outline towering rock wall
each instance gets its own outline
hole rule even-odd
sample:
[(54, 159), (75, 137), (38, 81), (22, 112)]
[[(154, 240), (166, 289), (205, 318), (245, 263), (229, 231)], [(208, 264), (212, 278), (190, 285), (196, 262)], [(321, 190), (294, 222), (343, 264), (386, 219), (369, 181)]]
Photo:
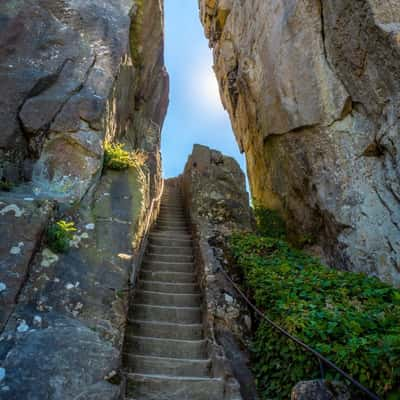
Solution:
[(0, 82), (3, 92), (0, 102), (0, 178), (16, 183), (23, 181), (33, 181), (33, 190), (61, 197), (68, 196), (79, 200), (98, 177), (102, 167), (103, 141), (118, 139), (151, 152), (159, 140), (159, 131), (166, 111), (168, 82), (163, 63), (163, 43), (162, 6), (159, 0), (150, 1), (114, 0), (109, 2), (60, 0), (10, 0), (0, 4)]
[[(134, 271), (133, 263), (143, 232), (148, 209), (161, 180), (160, 133), (168, 103), (168, 78), (163, 61), (163, 8), (161, 0), (114, 0), (103, 2), (92, 0), (9, 0), (0, 3), (0, 85), (3, 91), (0, 102), (0, 181), (13, 183), (12, 192), (0, 192), (0, 399), (118, 399), (123, 380), (119, 370), (130, 279)], [(103, 169), (104, 141), (125, 143), (127, 150), (146, 152), (146, 164), (119, 171)], [(68, 253), (55, 255), (48, 247), (46, 228), (60, 218), (73, 221), (77, 228)]]
[(331, 265), (375, 275), (396, 285), (400, 285), (400, 150), (399, 146), (400, 0), (385, 1), (319, 0), (292, 1), (254, 0), (199, 0), (201, 19), (214, 52), (215, 69), (223, 102), (229, 113), (239, 146), (246, 154), (250, 182), (254, 200), (270, 208), (279, 209), (286, 217), (289, 227), (295, 234), (310, 235), (322, 247), (325, 257)]

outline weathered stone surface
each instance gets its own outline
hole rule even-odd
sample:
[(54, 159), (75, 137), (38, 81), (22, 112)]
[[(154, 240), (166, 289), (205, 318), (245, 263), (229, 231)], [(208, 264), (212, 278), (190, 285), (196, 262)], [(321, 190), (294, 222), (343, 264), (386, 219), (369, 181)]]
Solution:
[(73, 217), (79, 229), (72, 242), (72, 248), (67, 254), (54, 255), (46, 247), (37, 254), (30, 268), (29, 279), (21, 289), (18, 303), (0, 339), (0, 364), (7, 372), (5, 379), (0, 384), (0, 391), (6, 391), (9, 399), (21, 399), (28, 393), (34, 399), (74, 399), (80, 396), (86, 399), (115, 399), (119, 394), (119, 385), (113, 386), (104, 379), (119, 368), (124, 327), (127, 309), (128, 286), (131, 274), (132, 259), (138, 239), (142, 233), (145, 214), (149, 203), (149, 185), (143, 172), (137, 168), (120, 172), (107, 171), (93, 194), (85, 199), (77, 213)]
[(291, 400), (350, 400), (351, 397), (347, 387), (343, 384), (336, 382), (331, 382), (319, 380), (311, 381), (301, 382), (296, 385), (292, 391)]
[[(18, 185), (6, 196), (0, 198), (0, 302), (0, 398), (13, 399), (86, 400), (117, 400), (121, 391), (120, 360), (130, 278), (134, 272), (133, 259), (143, 234), (145, 216), (161, 179), (160, 132), (168, 103), (168, 79), (163, 62), (163, 10), (161, 1), (112, 0), (107, 2), (72, 0), (17, 0), (0, 3), (0, 85), (4, 91), (0, 103), (0, 179), (7, 178)], [(53, 254), (42, 240), (42, 233), (50, 219), (51, 205), (55, 205), (54, 219), (73, 220), (78, 228), (67, 254)], [(147, 165), (118, 172), (103, 169), (104, 140), (124, 143), (128, 150), (147, 152)], [(22, 179), (29, 180), (26, 184), (17, 184)]]
[[(55, 197), (69, 197), (80, 200), (101, 173), (104, 139), (125, 141), (135, 148), (144, 146), (143, 142), (151, 140), (156, 143), (148, 150), (154, 153), (153, 158), (159, 159), (158, 151), (160, 130), (168, 102), (168, 78), (163, 65), (163, 40), (162, 7), (159, 1), (146, 2), (126, 0), (115, 0), (107, 2), (64, 0), (11, 0), (0, 4), (0, 83), (3, 93), (0, 103), (0, 176), (16, 182), (22, 178), (33, 179), (34, 190)], [(156, 127), (150, 133), (145, 130), (135, 130), (139, 116), (141, 123)]]
[(202, 224), (209, 224), (210, 230), (216, 227), (228, 233), (237, 228), (246, 229), (251, 229), (251, 218), (248, 194), (245, 189), (245, 176), (237, 162), (233, 158), (225, 156), (217, 151), (201, 145), (194, 145), (193, 150), (186, 164), (182, 179), (185, 200), (189, 206), (192, 220)]
[(29, 270), (29, 265), (33, 256), (40, 246), (42, 236), (43, 232), (52, 212), (52, 206), (50, 202), (27, 201), (14, 199), (5, 197), (0, 197), (0, 296), (0, 332), (3, 330), (4, 326), (15, 307), (18, 297), (20, 291), (26, 282)]
[[(245, 186), (245, 177), (236, 161), (204, 146), (195, 145), (186, 165), (183, 174), (175, 183), (181, 186), (187, 209), (190, 215), (197, 244), (196, 256), (207, 308), (206, 320), (210, 338), (214, 341), (214, 365), (215, 373), (219, 374), (229, 381), (229, 376), (234, 376), (240, 385), (240, 393), (243, 399), (256, 399), (257, 395), (253, 378), (249, 366), (249, 358), (244, 349), (251, 331), (251, 319), (249, 311), (238, 296), (235, 290), (218, 269), (222, 264), (227, 267), (223, 249), (226, 245), (226, 239), (228, 235), (237, 230), (251, 230), (251, 216), (248, 196)], [(236, 391), (233, 379), (232, 392)]]
[(399, 124), (398, 120), (400, 71), (399, 56), (400, 1), (380, 2), (374, 0), (350, 1), (310, 0), (299, 2), (286, 0), (279, 3), (269, 0), (200, 0), (201, 18), (211, 45), (214, 49), (215, 70), (220, 86), (223, 102), (229, 113), (239, 146), (246, 154), (250, 183), (254, 199), (265, 206), (280, 210), (285, 216), (294, 235), (311, 235), (323, 250), (326, 260), (333, 266), (364, 272), (395, 284), (400, 285), (400, 215)]

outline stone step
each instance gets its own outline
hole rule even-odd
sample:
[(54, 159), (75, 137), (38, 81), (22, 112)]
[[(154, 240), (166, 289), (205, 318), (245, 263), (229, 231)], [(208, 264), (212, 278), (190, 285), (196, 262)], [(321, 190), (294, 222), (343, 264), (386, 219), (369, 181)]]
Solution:
[(163, 211), (165, 211), (171, 214), (171, 215), (175, 213), (185, 215), (185, 210), (183, 206), (181, 205), (175, 205), (165, 204), (161, 204), (160, 206), (160, 210)]
[(142, 269), (140, 273), (140, 278), (146, 281), (154, 281), (172, 283), (195, 283), (197, 276), (193, 273), (172, 272), (160, 271), (147, 271)]
[(129, 374), (127, 381), (127, 392), (128, 400), (140, 399), (143, 400), (222, 400), (224, 397), (224, 385), (222, 379), (218, 379), (195, 377), (173, 377), (166, 375), (134, 374)]
[(164, 246), (179, 247), (190, 246), (191, 248), (193, 243), (191, 239), (174, 239), (167, 236), (163, 237), (162, 236), (158, 236), (150, 235), (149, 238), (149, 242), (154, 245)]
[(144, 260), (143, 262), (142, 269), (149, 271), (157, 271), (162, 272), (160, 271), (173, 272), (194, 273), (195, 270), (193, 262), (185, 263), (180, 262), (176, 263), (159, 261), (149, 260)]
[(136, 291), (135, 298), (136, 303), (145, 304), (165, 306), (186, 307), (199, 307), (201, 303), (201, 294), (181, 294), (163, 293), (138, 290), (140, 291)]
[(157, 219), (157, 223), (162, 223), (167, 224), (171, 223), (172, 224), (176, 223), (181, 224), (188, 225), (189, 223), (189, 221), (184, 217), (173, 216), (167, 215), (159, 215), (159, 216)]
[(188, 223), (185, 221), (173, 221), (171, 220), (167, 221), (159, 219), (158, 219), (156, 223), (156, 225), (159, 227), (174, 228), (186, 229), (188, 227)]
[(135, 304), (132, 313), (132, 318), (138, 320), (143, 320), (165, 322), (171, 323), (186, 324), (196, 324), (201, 323), (201, 319), (202, 315), (200, 307), (188, 307), (158, 306), (143, 304)]
[(187, 263), (192, 262), (194, 261), (194, 257), (193, 255), (181, 254), (170, 254), (150, 253), (146, 253), (145, 256), (146, 261), (153, 261), (174, 262), (180, 262)]
[(178, 358), (201, 359), (206, 359), (207, 341), (205, 340), (192, 341), (158, 338), (134, 336), (136, 337), (127, 336), (125, 348), (127, 353), (142, 355), (147, 355), (161, 357)]
[(180, 202), (172, 201), (165, 201), (167, 202), (162, 202), (160, 206), (163, 207), (178, 208), (182, 210), (184, 210), (184, 204)]
[(171, 198), (173, 197), (169, 198), (162, 199), (161, 204), (162, 205), (177, 205), (182, 207), (183, 209), (184, 205), (184, 202), (182, 198)]
[(186, 234), (189, 233), (189, 227), (185, 226), (186, 227), (169, 226), (158, 224), (156, 224), (155, 227), (156, 230), (166, 232), (174, 232)]
[(139, 280), (138, 287), (144, 290), (149, 291), (154, 291), (162, 293), (199, 293), (199, 287), (197, 283), (170, 283), (155, 281), (151, 281)]
[(185, 214), (183, 212), (168, 210), (161, 209), (159, 215), (157, 219), (160, 218), (160, 220), (171, 220), (180, 221), (189, 222), (189, 220)]
[(137, 355), (131, 354), (126, 354), (123, 356), (126, 365), (129, 365), (129, 371), (141, 374), (156, 374), (173, 376), (194, 377), (209, 377), (211, 365), (211, 360), (199, 360), (185, 359), (161, 357)]
[(130, 319), (127, 329), (127, 335), (131, 335), (165, 338), (183, 340), (201, 340), (203, 337), (203, 326), (200, 324), (183, 324), (160, 322), (154, 321), (136, 320)]
[(191, 235), (188, 231), (184, 232), (172, 231), (168, 231), (152, 230), (151, 235), (156, 237), (163, 238), (177, 239), (182, 240), (180, 239), (188, 240), (193, 239)]
[(155, 254), (176, 255), (188, 255), (193, 256), (193, 247), (189, 244), (185, 246), (166, 246), (158, 245), (150, 243), (148, 246), (148, 252), (151, 253)]

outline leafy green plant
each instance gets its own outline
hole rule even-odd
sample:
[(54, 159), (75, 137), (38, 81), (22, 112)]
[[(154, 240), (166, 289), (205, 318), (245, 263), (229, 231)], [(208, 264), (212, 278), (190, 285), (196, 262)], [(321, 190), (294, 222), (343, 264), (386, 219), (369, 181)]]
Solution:
[(254, 215), (256, 220), (258, 232), (262, 235), (275, 238), (283, 239), (287, 236), (286, 226), (285, 222), (278, 212), (274, 210), (270, 210), (258, 205), (255, 205), (254, 210)]
[(130, 152), (125, 149), (123, 144), (118, 144), (106, 143), (105, 146), (104, 163), (105, 167), (116, 170), (123, 170), (132, 167), (140, 167), (145, 163), (146, 159), (146, 155), (142, 152), (137, 151), (133, 152)]
[(74, 222), (68, 222), (63, 220), (59, 220), (50, 226), (47, 231), (47, 243), (51, 250), (57, 253), (64, 253), (69, 250), (70, 246), (70, 240), (72, 240), (74, 232), (77, 230), (75, 226)]
[[(243, 272), (244, 284), (258, 306), (272, 319), (288, 331), (326, 356), (362, 383), (382, 396), (386, 396), (391, 392), (400, 397), (400, 291), (373, 278), (364, 275), (329, 269), (318, 260), (292, 247), (285, 241), (275, 238), (239, 233), (230, 238), (230, 249), (236, 262)], [(288, 339), (279, 334), (263, 321), (257, 328), (252, 348), (254, 357), (254, 370), (262, 397), (266, 399), (288, 399), (293, 386), (301, 380), (307, 380), (320, 377), (318, 362)], [(328, 370), (327, 379), (341, 379), (334, 373)]]
[(13, 183), (8, 180), (3, 178), (3, 179), (0, 180), (0, 191), (7, 191), (7, 192), (11, 191), (14, 186)]

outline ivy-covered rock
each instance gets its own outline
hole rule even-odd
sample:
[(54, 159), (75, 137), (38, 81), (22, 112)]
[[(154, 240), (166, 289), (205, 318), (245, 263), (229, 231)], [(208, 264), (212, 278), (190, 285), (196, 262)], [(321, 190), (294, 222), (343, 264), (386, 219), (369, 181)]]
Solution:
[[(230, 239), (231, 250), (244, 275), (245, 286), (253, 296), (255, 303), (272, 319), (288, 331), (323, 354), (362, 383), (383, 397), (393, 391), (400, 394), (400, 291), (378, 280), (361, 274), (340, 271), (327, 268), (316, 259), (292, 247), (283, 240), (251, 234), (236, 234)], [(270, 327), (265, 321), (258, 326), (253, 345), (254, 365), (260, 389), (265, 399), (287, 399), (293, 386), (300, 381), (319, 378), (319, 365), (315, 358), (311, 356)], [(328, 370), (327, 379), (340, 379), (336, 374)]]

